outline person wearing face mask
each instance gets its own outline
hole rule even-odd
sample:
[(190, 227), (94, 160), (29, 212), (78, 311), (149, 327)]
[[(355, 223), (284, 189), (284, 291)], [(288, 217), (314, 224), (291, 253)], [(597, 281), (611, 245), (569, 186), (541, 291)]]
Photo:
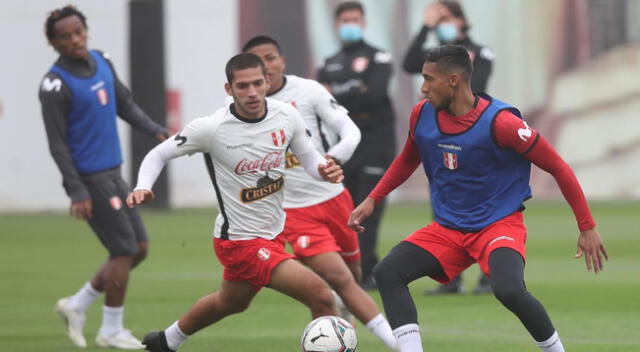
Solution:
[(441, 0), (432, 3), (427, 7), (424, 18), (424, 24), (420, 31), (411, 44), (404, 57), (403, 68), (407, 73), (421, 73), (424, 57), (426, 50), (423, 48), (429, 34), (434, 31), (440, 44), (454, 44), (461, 45), (467, 49), (471, 57), (474, 70), (471, 80), (472, 92), (485, 93), (487, 89), (488, 81), (491, 74), (494, 55), (491, 49), (480, 45), (471, 40), (468, 34), (469, 26), (464, 12), (460, 3), (454, 0)]
[[(426, 10), (424, 20), (424, 25), (413, 41), (404, 58), (403, 67), (407, 73), (421, 73), (426, 51), (423, 47), (429, 33), (434, 31), (440, 44), (455, 44), (463, 46), (469, 53), (473, 66), (473, 74), (471, 78), (471, 88), (473, 92), (485, 94), (491, 72), (494, 55), (490, 49), (479, 45), (473, 42), (468, 35), (469, 26), (462, 8), (458, 2), (453, 0), (440, 0), (429, 5)], [(464, 293), (466, 290), (463, 284), (462, 277), (458, 276), (448, 284), (439, 286), (432, 290), (426, 290), (424, 294), (453, 294)], [(491, 294), (492, 290), (488, 278), (481, 274), (477, 285), (473, 290), (473, 294)]]
[[(327, 59), (324, 66), (319, 70), (318, 81), (328, 88), (337, 101), (349, 111), (349, 115), (361, 131), (362, 139), (352, 157), (344, 166), (345, 179), (344, 184), (351, 194), (355, 203), (360, 203), (373, 188), (385, 171), (395, 155), (394, 114), (391, 101), (387, 92), (392, 72), (391, 59), (390, 54), (368, 44), (362, 37), (365, 24), (363, 7), (359, 2), (351, 1), (339, 4), (335, 11), (335, 21), (337, 32), (342, 44), (341, 50), (333, 56)], [(376, 253), (378, 226), (383, 213), (384, 204), (380, 204), (373, 215), (367, 221), (367, 230), (359, 235), (360, 248), (362, 255), (362, 288), (369, 289), (377, 288), (372, 273), (373, 268), (378, 261)]]

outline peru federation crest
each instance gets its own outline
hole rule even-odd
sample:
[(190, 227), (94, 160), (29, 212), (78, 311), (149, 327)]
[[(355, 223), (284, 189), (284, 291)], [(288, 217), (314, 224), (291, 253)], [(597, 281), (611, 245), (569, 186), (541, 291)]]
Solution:
[(112, 208), (113, 209), (117, 211), (121, 209), (122, 205), (122, 201), (120, 197), (116, 196), (114, 196), (109, 199), (109, 202)]
[(263, 261), (267, 261), (270, 257), (271, 256), (271, 252), (267, 249), (263, 247), (258, 250), (257, 255), (258, 258)]
[(458, 165), (458, 158), (456, 153), (448, 152), (443, 152), (443, 156), (444, 164), (447, 169), (453, 170), (457, 169)]
[(102, 88), (103, 89), (99, 89), (97, 92), (98, 99), (101, 105), (107, 105), (108, 101), (108, 95), (106, 89)]
[(275, 132), (271, 132), (272, 140), (274, 145), (276, 146), (280, 146), (285, 144), (286, 140), (286, 135), (284, 130), (282, 129), (278, 130), (280, 131)]
[(369, 64), (369, 59), (366, 57), (356, 57), (352, 62), (352, 70), (357, 73), (358, 73), (362, 72), (366, 70)]

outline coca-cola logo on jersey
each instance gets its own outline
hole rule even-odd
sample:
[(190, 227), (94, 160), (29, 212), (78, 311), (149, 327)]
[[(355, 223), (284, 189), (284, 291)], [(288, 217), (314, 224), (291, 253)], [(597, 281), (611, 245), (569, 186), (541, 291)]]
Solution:
[(241, 175), (255, 173), (259, 171), (267, 171), (271, 169), (279, 167), (282, 163), (284, 159), (283, 156), (283, 151), (277, 151), (266, 154), (264, 158), (256, 160), (249, 160), (245, 158), (240, 161), (235, 168), (236, 174)]

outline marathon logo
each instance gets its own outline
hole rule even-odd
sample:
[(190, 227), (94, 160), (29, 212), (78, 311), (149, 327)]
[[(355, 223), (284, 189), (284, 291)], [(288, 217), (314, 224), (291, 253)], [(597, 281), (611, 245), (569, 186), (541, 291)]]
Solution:
[(282, 176), (274, 180), (269, 178), (267, 175), (259, 180), (257, 187), (251, 188), (243, 188), (241, 191), (241, 201), (244, 203), (250, 203), (264, 198), (277, 192), (281, 190), (284, 182), (284, 177)]
[(449, 144), (440, 144), (440, 143), (436, 145), (440, 148), (447, 149), (449, 149), (458, 151), (462, 151), (462, 147), (457, 145)]
[(290, 152), (288, 152), (286, 156), (285, 163), (285, 168), (290, 168), (299, 167), (301, 164), (299, 160), (296, 155)]

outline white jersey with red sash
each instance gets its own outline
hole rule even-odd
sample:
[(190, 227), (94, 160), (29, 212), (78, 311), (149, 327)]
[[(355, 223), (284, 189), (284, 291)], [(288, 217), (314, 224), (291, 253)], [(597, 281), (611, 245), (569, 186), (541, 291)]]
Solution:
[(176, 152), (177, 156), (199, 152), (209, 153), (207, 162), (218, 200), (220, 210), (216, 220), (214, 237), (235, 240), (244, 240), (256, 238), (274, 239), (284, 229), (285, 215), (282, 207), (286, 151), (290, 148), (295, 152), (303, 154), (314, 149), (306, 133), (305, 126), (298, 112), (291, 105), (267, 98), (267, 113), (264, 118), (257, 120), (243, 119), (233, 114), (231, 105), (220, 109), (210, 116), (197, 119), (191, 122), (179, 133), (173, 139), (177, 145)]
[[(338, 142), (338, 134), (328, 127), (337, 119), (348, 118), (347, 110), (336, 101), (326, 88), (315, 81), (287, 74), (283, 88), (269, 95), (269, 97), (292, 105), (299, 111), (308, 130), (316, 150), (323, 155), (328, 153), (333, 146)], [(335, 197), (344, 190), (343, 185), (319, 181), (311, 177), (301, 166), (294, 153), (289, 150), (287, 157), (286, 182), (284, 208), (299, 208), (318, 204)]]

